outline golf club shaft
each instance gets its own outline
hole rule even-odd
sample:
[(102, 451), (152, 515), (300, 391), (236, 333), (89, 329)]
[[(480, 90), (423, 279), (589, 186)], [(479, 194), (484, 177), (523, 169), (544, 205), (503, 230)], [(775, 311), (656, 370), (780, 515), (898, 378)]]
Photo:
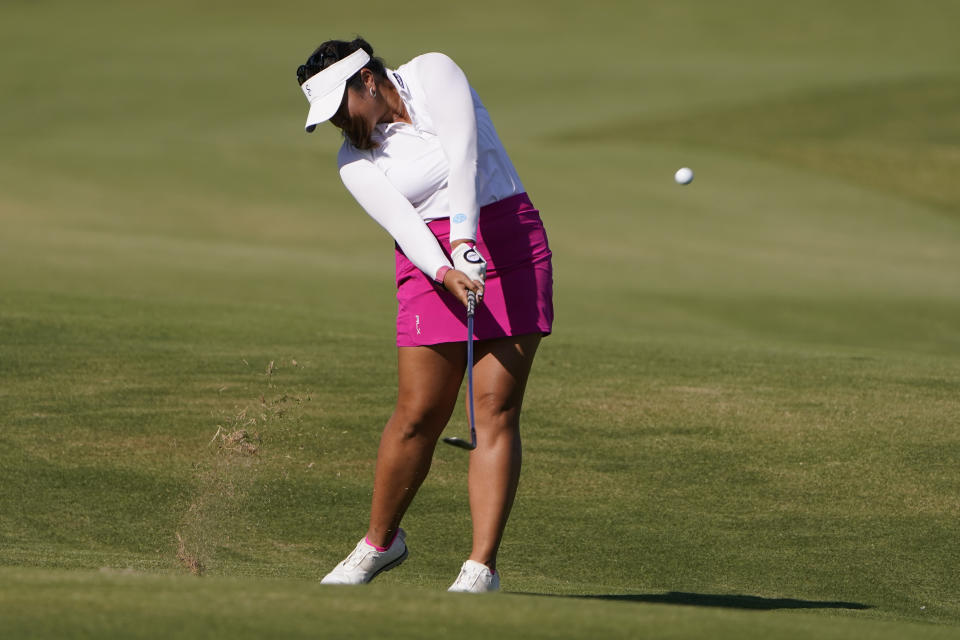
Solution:
[(467, 364), (468, 402), (471, 442), (474, 447), (476, 446), (476, 437), (474, 407), (473, 382), (473, 369), (474, 355), (473, 350), (474, 328), (474, 319), (476, 304), (476, 297), (473, 291), (468, 292), (467, 323)]
[(473, 390), (473, 359), (474, 317), (476, 306), (476, 295), (472, 292), (468, 292), (467, 319), (467, 372), (468, 416), (470, 431), (470, 443), (458, 437), (447, 437), (442, 440), (446, 443), (461, 448), (469, 450), (475, 449), (477, 443), (475, 425)]

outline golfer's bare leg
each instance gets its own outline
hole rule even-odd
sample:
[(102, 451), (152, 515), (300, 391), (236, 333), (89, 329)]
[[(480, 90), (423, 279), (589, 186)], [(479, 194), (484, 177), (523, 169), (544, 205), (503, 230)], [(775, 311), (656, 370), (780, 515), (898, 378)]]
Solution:
[(518, 486), (522, 456), (519, 426), (521, 409), (526, 383), (541, 336), (537, 333), (523, 336), (487, 341), (477, 344), (477, 356), (474, 368), (474, 391), (477, 437), (477, 448), (471, 454), (468, 480), (473, 530), (473, 546), (470, 559), (483, 563), (495, 571), (497, 553)]
[(392, 539), (406, 510), (429, 471), (435, 446), (454, 409), (465, 368), (466, 356), (464, 343), (451, 343), (432, 346), (404, 347), (398, 348), (398, 400), (394, 411), (383, 431), (378, 452), (369, 527), (367, 537), (370, 542), (379, 546), (386, 546)]

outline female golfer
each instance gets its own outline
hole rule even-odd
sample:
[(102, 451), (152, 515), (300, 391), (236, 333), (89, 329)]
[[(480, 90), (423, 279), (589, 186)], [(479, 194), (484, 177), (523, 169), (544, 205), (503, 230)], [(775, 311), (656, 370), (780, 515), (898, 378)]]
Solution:
[(520, 415), (526, 382), (541, 337), (550, 333), (553, 319), (551, 254), (538, 212), (532, 205), (486, 111), (461, 69), (447, 56), (437, 53), (423, 54), (394, 70), (386, 68), (366, 40), (329, 41), (319, 46), (296, 73), (310, 105), (306, 131), (329, 119), (345, 136), (337, 158), (341, 180), (357, 201), (396, 241), (398, 402), (382, 433), (377, 458), (369, 528), (352, 553), (321, 581), (325, 584), (362, 584), (402, 563), (409, 553), (400, 521), (429, 470), (435, 446), (455, 407), (466, 365), (465, 309), (470, 291), (480, 300), (475, 321), (474, 403), (477, 445), (470, 455), (468, 482), (473, 531), (472, 552), (449, 591), (481, 592), (498, 590), (497, 553), (518, 486), (521, 462)]

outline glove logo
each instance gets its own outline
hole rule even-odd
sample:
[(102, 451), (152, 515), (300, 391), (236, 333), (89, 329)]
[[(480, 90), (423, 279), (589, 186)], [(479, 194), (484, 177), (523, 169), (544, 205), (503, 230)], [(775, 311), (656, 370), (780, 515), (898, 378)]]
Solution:
[(464, 260), (472, 264), (479, 264), (483, 263), (483, 259), (476, 250), (471, 248), (463, 256)]

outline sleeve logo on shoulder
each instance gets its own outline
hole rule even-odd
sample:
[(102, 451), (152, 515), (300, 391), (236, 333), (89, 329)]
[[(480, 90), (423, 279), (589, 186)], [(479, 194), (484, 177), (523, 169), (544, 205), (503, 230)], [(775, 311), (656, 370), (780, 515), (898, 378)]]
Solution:
[(394, 72), (393, 75), (396, 80), (402, 89), (406, 89), (406, 88), (401, 76), (398, 73)]
[(467, 220), (467, 216), (465, 214), (461, 213), (456, 215), (452, 218), (452, 222), (457, 223), (462, 223), (466, 221)]

